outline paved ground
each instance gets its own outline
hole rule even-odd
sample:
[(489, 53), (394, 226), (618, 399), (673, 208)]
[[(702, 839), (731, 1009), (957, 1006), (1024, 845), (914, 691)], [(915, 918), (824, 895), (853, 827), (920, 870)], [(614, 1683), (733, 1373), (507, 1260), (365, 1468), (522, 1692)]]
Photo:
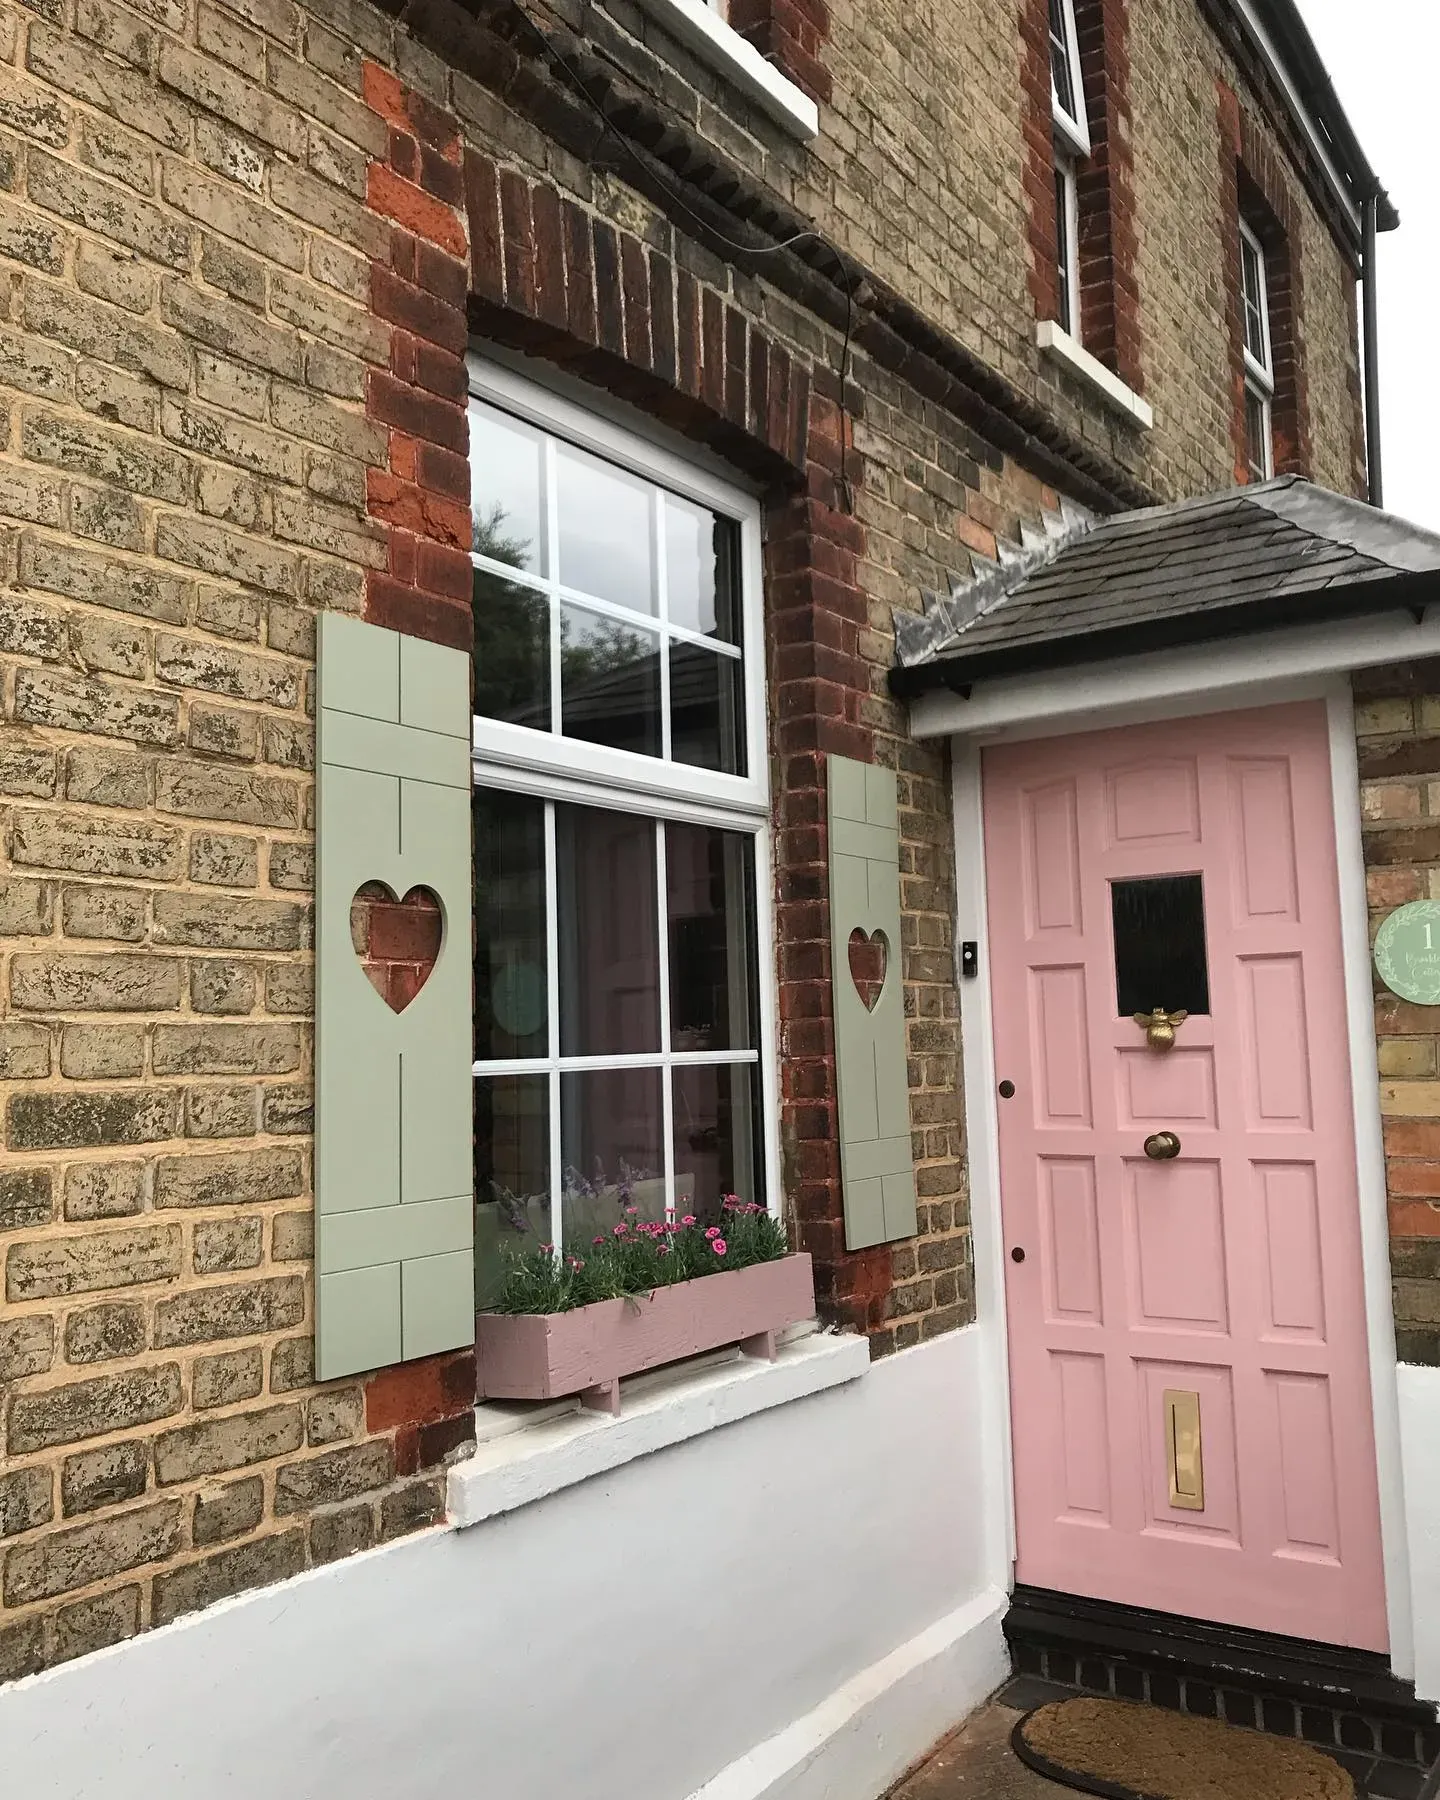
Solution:
[(1073, 1800), (1073, 1791), (1043, 1778), (1023, 1765), (1009, 1748), (1010, 1733), (1026, 1709), (996, 1699), (972, 1716), (963, 1727), (940, 1745), (927, 1762), (889, 1795), (886, 1800), (1059, 1800), (1068, 1795)]
[[(1016, 1676), (958, 1730), (939, 1745), (925, 1763), (886, 1795), (883, 1800), (1066, 1800), (1074, 1800), (1074, 1790), (1048, 1780), (1025, 1767), (1010, 1749), (1009, 1740), (1015, 1724), (1028, 1710), (1054, 1699), (1071, 1697), (1070, 1693), (1036, 1677)], [(1338, 1755), (1357, 1778), (1357, 1800), (1418, 1800), (1422, 1790), (1440, 1794), (1440, 1787), (1424, 1789), (1425, 1778), (1417, 1771), (1397, 1765)], [(1237, 1800), (1261, 1800), (1261, 1796), (1237, 1796)]]

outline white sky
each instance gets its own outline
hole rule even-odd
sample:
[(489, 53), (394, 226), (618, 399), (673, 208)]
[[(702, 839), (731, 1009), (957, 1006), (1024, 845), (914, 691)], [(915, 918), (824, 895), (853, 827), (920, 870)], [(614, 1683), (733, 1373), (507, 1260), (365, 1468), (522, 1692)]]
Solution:
[(1440, 490), (1436, 430), (1440, 406), (1440, 338), (1433, 318), (1440, 281), (1440, 181), (1436, 177), (1437, 128), (1440, 124), (1440, 0), (1299, 0), (1299, 4), (1361, 145), (1402, 216), (1399, 231), (1379, 236), (1381, 432), (1385, 508), (1440, 531)]

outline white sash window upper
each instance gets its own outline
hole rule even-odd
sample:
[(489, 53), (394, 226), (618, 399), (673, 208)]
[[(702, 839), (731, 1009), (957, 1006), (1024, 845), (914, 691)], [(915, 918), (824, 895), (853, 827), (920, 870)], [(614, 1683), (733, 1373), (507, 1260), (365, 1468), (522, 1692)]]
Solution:
[(1240, 223), (1240, 251), (1247, 466), (1252, 480), (1267, 481), (1274, 472), (1272, 414), (1275, 383), (1269, 315), (1267, 274), (1264, 248), (1256, 234), (1242, 219)]
[(1049, 29), (1052, 105), (1057, 140), (1063, 141), (1072, 154), (1084, 157), (1090, 154), (1091, 144), (1085, 107), (1078, 39), (1073, 0), (1049, 0)]

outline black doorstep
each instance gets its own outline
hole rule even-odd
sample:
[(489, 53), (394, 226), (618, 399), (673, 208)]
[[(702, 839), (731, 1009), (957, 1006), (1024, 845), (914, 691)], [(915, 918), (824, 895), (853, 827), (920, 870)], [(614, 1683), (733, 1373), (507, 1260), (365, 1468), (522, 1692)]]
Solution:
[(1261, 1729), (1321, 1746), (1427, 1769), (1440, 1756), (1440, 1732), (1435, 1707), (1415, 1699), (1413, 1685), (1394, 1676), (1386, 1656), (1257, 1632), (1017, 1584), (1003, 1626), (1017, 1674), (1037, 1676), (1075, 1691), (1107, 1694)]

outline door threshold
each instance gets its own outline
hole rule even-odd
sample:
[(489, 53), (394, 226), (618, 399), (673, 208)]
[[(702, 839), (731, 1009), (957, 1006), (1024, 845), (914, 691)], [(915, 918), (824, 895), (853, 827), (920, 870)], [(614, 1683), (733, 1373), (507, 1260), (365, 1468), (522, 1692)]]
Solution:
[(1423, 1769), (1440, 1758), (1440, 1730), (1435, 1707), (1416, 1699), (1413, 1684), (1396, 1677), (1386, 1655), (1244, 1629), (1081, 1596), (1016, 1585), (1003, 1625), (1015, 1670), (1079, 1692), (1103, 1694), (1256, 1728), (1332, 1750), (1378, 1756)]

